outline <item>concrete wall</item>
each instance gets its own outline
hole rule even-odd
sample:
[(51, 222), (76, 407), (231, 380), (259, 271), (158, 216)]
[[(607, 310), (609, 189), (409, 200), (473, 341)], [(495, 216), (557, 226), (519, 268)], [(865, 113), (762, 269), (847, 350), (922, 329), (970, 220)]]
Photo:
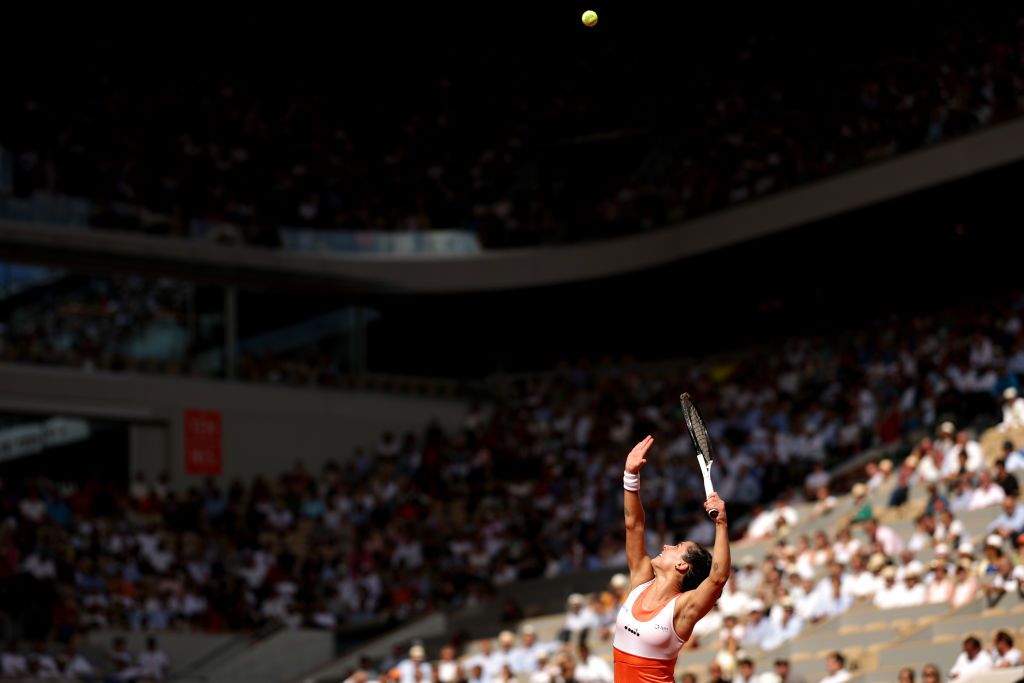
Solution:
[(183, 420), (186, 410), (219, 411), (222, 420), (223, 478), (250, 477), (259, 472), (284, 470), (300, 457), (309, 468), (317, 468), (328, 459), (344, 460), (357, 446), (370, 447), (383, 431), (421, 430), (428, 421), (436, 418), (446, 428), (458, 426), (465, 408), (460, 400), (354, 391), (279, 388), (270, 386), (195, 379), (80, 371), (73, 369), (36, 367), (0, 363), (0, 411), (23, 414), (66, 415), (124, 420), (131, 423), (132, 468), (152, 475), (166, 467), (176, 486), (188, 485), (202, 478), (185, 474)]

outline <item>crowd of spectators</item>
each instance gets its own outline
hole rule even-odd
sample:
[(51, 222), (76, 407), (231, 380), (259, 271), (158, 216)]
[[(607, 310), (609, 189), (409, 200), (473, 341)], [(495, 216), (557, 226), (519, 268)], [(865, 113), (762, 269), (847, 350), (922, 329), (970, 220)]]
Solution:
[[(962, 607), (979, 599), (988, 607), (1012, 606), (1024, 600), (1024, 504), (1019, 499), (1018, 476), (1024, 476), (1024, 465), (1007, 472), (1005, 457), (995, 460), (994, 469), (1001, 472), (998, 485), (990, 483), (988, 462), (967, 455), (980, 449), (978, 443), (946, 422), (940, 425), (935, 439), (925, 437), (898, 468), (886, 460), (868, 467), (865, 479), (856, 483), (849, 494), (823, 507), (820, 500), (793, 507), (783, 499), (770, 513), (777, 521), (765, 535), (776, 540), (763, 556), (734, 555), (733, 574), (715, 609), (699, 622), (684, 648), (711, 648), (717, 652), (706, 674), (712, 683), (782, 683), (805, 680), (792, 674), (787, 656), (776, 658), (773, 671), (756, 674), (754, 660), (798, 637), (807, 627), (838, 616), (860, 605), (885, 610), (934, 604)], [(347, 682), (386, 680), (404, 683), (415, 681), (524, 682), (547, 683), (577, 680), (595, 683), (612, 681), (606, 661), (592, 667), (588, 642), (611, 639), (619, 607), (628, 592), (628, 576), (617, 573), (604, 591), (588, 597), (575, 593), (567, 599), (565, 623), (558, 640), (538, 642), (532, 625), (521, 629), (519, 644), (512, 630), (501, 633), (497, 650), (487, 640), (478, 642), (475, 652), (456, 659), (454, 646), (443, 649), (441, 662), (426, 663), (422, 647), (414, 646), (408, 659), (397, 653), (379, 662), (365, 661)], [(986, 648), (974, 634), (963, 639), (963, 651), (947, 673), (930, 664), (923, 666), (922, 677), (933, 681), (965, 679), (978, 672), (1021, 665), (1021, 654), (1010, 631), (1001, 629)], [(921, 511), (910, 534), (901, 534), (878, 519), (889, 509), (909, 505), (902, 488), (915, 488)], [(852, 677), (844, 654), (839, 650), (826, 656), (826, 675), (819, 683), (842, 683)], [(982, 543), (976, 546), (957, 515), (978, 510), (987, 513)], [(824, 515), (834, 523), (811, 535), (791, 536), (790, 527)], [(931, 465), (953, 462), (945, 474), (933, 479)], [(899, 681), (914, 681), (912, 668), (899, 673)], [(411, 674), (410, 660), (418, 662), (419, 678)]]
[[(698, 394), (717, 450), (716, 481), (736, 520), (751, 512), (750, 536), (772, 537), (796, 523), (793, 500), (814, 500), (814, 514), (835, 514), (837, 489), (826, 468), (871, 446), (890, 446), (917, 432), (931, 432), (897, 468), (882, 462), (854, 492), (857, 501), (883, 482), (892, 483), (891, 505), (904, 503), (912, 486), (930, 486), (930, 503), (912, 539), (897, 539), (862, 506), (851, 514), (856, 525), (779, 545), (761, 569), (743, 561), (722, 605), (746, 600), (781, 620), (788, 612), (804, 623), (836, 613), (871, 594), (881, 607), (891, 596), (885, 584), (902, 586), (898, 595), (959, 600), (962, 592), (981, 590), (993, 604), (1017, 585), (1013, 551), (1021, 515), (1012, 486), (1024, 460), (1010, 440), (1002, 464), (990, 471), (967, 432), (937, 420), (947, 412), (997, 423), (1001, 399), (1007, 437), (1016, 426), (1021, 324), (1015, 306), (996, 314), (964, 311), (886, 321), (832, 344), (803, 338), (739, 355), (692, 362), (685, 369), (576, 366), (513, 381), (499, 390), (492, 404), (471, 405), (460, 429), (447, 433), (434, 423), (419, 434), (383, 434), (374, 446), (313, 473), (299, 462), (278, 477), (197, 485), (179, 493), (162, 481), (135, 480), (127, 491), (103, 481), (5, 481), (0, 492), (0, 597), (26, 639), (68, 642), (80, 631), (94, 628), (248, 630), (267, 624), (334, 629), (401, 619), (432, 609), (469, 606), (492, 599), (495, 588), (517, 580), (625, 565), (619, 485), (624, 454), (644, 433), (658, 435), (644, 489), (650, 548), (687, 538), (708, 544), (712, 532), (700, 505), (703, 489), (677, 415), (680, 386)], [(979, 586), (961, 580), (952, 599), (938, 590), (930, 571), (964, 579), (972, 575), (978, 553), (957, 536), (956, 514), (988, 506), (1006, 524), (994, 526)], [(917, 566), (905, 554), (940, 541), (950, 561), (945, 568)], [(796, 626), (748, 628), (747, 642), (785, 638)], [(833, 583), (809, 584), (807, 568), (832, 562)], [(733, 619), (757, 612), (746, 606)], [(971, 568), (955, 562), (973, 557)]]
[[(1013, 5), (979, 8), (954, 6), (890, 14), (888, 33), (875, 24), (863, 28), (877, 35), (849, 46), (818, 24), (805, 31), (788, 21), (722, 28), (712, 21), (681, 50), (674, 36), (651, 42), (648, 32), (620, 33), (614, 41), (600, 41), (600, 30), (574, 41), (549, 36), (551, 46), (532, 52), (455, 40), (447, 47), (465, 58), (447, 60), (441, 45), (427, 45), (418, 65), (403, 64), (393, 78), (404, 96), (379, 83), (324, 86), (338, 76), (333, 60), (300, 58), (284, 79), (257, 59), (233, 70), (183, 58), (146, 66), (90, 60), (90, 50), (55, 74), (10, 82), (0, 145), (10, 155), (5, 185), (15, 197), (47, 192), (92, 200), (94, 225), (275, 245), (279, 226), (376, 230), (459, 228), (475, 231), (487, 247), (593, 238), (648, 229), (780, 190), (1003, 121), (1022, 113), (1022, 17)], [(290, 59), (285, 48), (274, 59)]]

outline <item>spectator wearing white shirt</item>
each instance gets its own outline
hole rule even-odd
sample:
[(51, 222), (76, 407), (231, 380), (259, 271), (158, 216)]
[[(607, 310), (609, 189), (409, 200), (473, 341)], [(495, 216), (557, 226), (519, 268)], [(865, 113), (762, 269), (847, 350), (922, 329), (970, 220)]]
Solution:
[(926, 587), (926, 602), (930, 604), (946, 603), (950, 602), (953, 596), (954, 588), (954, 584), (948, 573), (948, 567), (945, 559), (933, 559), (931, 565), (933, 576), (931, 583)]
[(165, 680), (169, 666), (169, 660), (166, 654), (158, 648), (157, 641), (153, 636), (147, 638), (146, 645), (146, 649), (140, 653), (137, 658), (138, 671), (140, 676), (151, 680), (161, 681)]
[(432, 668), (430, 664), (425, 661), (425, 650), (422, 645), (416, 644), (411, 647), (409, 651), (409, 657), (398, 663), (397, 668), (400, 683), (429, 683), (432, 678)]
[(772, 633), (764, 640), (762, 645), (765, 650), (773, 649), (796, 637), (803, 630), (804, 624), (803, 620), (795, 614), (795, 604), (787, 595), (780, 603), (783, 609), (783, 614), (781, 622), (777, 624)]
[(19, 642), (12, 638), (8, 643), (7, 647), (0, 656), (0, 674), (5, 678), (18, 678), (27, 674), (28, 670), (28, 662), (25, 656), (22, 654)]
[(899, 555), (903, 549), (903, 543), (898, 534), (890, 527), (879, 524), (877, 518), (870, 518), (865, 523), (864, 530), (868, 537), (870, 543), (880, 543), (883, 551), (888, 557), (895, 557)]
[(999, 429), (1004, 432), (1012, 429), (1018, 429), (1024, 426), (1024, 399), (1019, 396), (1016, 387), (1007, 387), (1003, 392), (1002, 396), (1003, 400), (1002, 407), (1002, 420), (999, 425)]
[(818, 590), (816, 605), (813, 610), (812, 621), (816, 623), (825, 619), (835, 617), (849, 609), (853, 603), (853, 596), (843, 592), (842, 577), (833, 575), (828, 578), (830, 583), (826, 591)]
[(1003, 442), (1003, 458), (1006, 462), (1006, 469), (1011, 472), (1024, 472), (1024, 451), (1016, 450), (1012, 441), (1008, 440)]
[(755, 567), (755, 558), (751, 555), (745, 555), (740, 559), (739, 568), (735, 573), (733, 579), (738, 590), (748, 595), (752, 595), (756, 594), (763, 580), (763, 573)]
[(544, 643), (538, 642), (535, 628), (528, 624), (523, 627), (521, 635), (522, 645), (514, 649), (510, 657), (513, 671), (521, 675), (530, 675), (538, 671), (538, 661), (541, 656), (556, 648), (555, 643)]
[(444, 645), (441, 650), (439, 660), (436, 664), (437, 678), (440, 683), (455, 683), (463, 678), (462, 670), (460, 665), (456, 658), (456, 652), (454, 647), (450, 645)]
[(769, 619), (765, 615), (765, 604), (760, 600), (756, 599), (749, 604), (749, 614), (745, 632), (741, 643), (744, 645), (750, 645), (761, 647), (763, 642), (772, 632), (772, 625)]
[(998, 534), (1004, 538), (1011, 538), (1024, 531), (1024, 504), (1011, 497), (1005, 497), (1002, 502), (1002, 513), (986, 527), (987, 531)]
[(36, 641), (33, 646), (33, 650), (28, 659), (29, 668), (34, 673), (34, 677), (39, 678), (58, 678), (60, 673), (55, 659), (47, 652), (45, 641)]
[(881, 575), (883, 582), (875, 594), (873, 601), (874, 606), (880, 609), (891, 609), (901, 606), (902, 600), (903, 586), (896, 583), (896, 567), (888, 566), (882, 570)]
[(943, 469), (944, 478), (948, 480), (954, 478), (961, 473), (961, 469), (971, 472), (976, 472), (984, 468), (985, 464), (982, 448), (977, 441), (970, 439), (968, 431), (962, 430), (956, 434), (956, 440), (953, 446), (946, 454), (944, 458)]
[(979, 475), (979, 482), (978, 486), (972, 493), (968, 507), (971, 511), (1000, 504), (1006, 496), (1002, 488), (992, 481), (991, 475), (988, 470), (982, 470)]
[(79, 653), (77, 651), (73, 643), (68, 643), (64, 652), (57, 656), (61, 676), (70, 679), (80, 679), (89, 677), (94, 674), (94, 669), (87, 659)]
[(862, 554), (857, 553), (852, 556), (850, 562), (849, 585), (849, 592), (857, 600), (872, 596), (879, 586), (879, 579), (865, 565)]
[(906, 568), (904, 575), (904, 581), (905, 585), (900, 606), (905, 607), (916, 606), (925, 604), (927, 600), (927, 593), (926, 588), (921, 581), (921, 577), (923, 573), (923, 568), (919, 561), (913, 561)]
[(828, 674), (818, 683), (844, 683), (850, 679), (851, 675), (845, 666), (845, 657), (839, 652), (831, 652), (826, 659), (826, 667)]
[(731, 683), (757, 683), (758, 677), (755, 673), (755, 666), (751, 659), (745, 657), (738, 660), (736, 671), (731, 680)]
[(584, 643), (580, 643), (578, 647), (578, 659), (574, 671), (574, 679), (580, 683), (613, 683), (613, 671), (610, 665), (602, 658), (591, 653), (588, 646)]
[(569, 642), (570, 638), (577, 637), (581, 640), (585, 640), (586, 636), (590, 629), (597, 629), (600, 625), (599, 617), (586, 603), (584, 596), (576, 593), (570, 595), (567, 601), (568, 609), (564, 626), (560, 634), (562, 642)]
[(978, 585), (977, 579), (973, 571), (970, 571), (970, 561), (962, 562), (955, 571), (954, 580), (954, 589), (952, 605), (955, 609), (973, 601), (977, 595)]
[(994, 637), (992, 655), (994, 662), (994, 668), (1000, 669), (1020, 666), (1022, 661), (1020, 650), (1014, 647), (1014, 641), (1011, 635), (1005, 631), (1000, 630)]
[(963, 641), (963, 652), (959, 655), (950, 672), (949, 679), (966, 680), (975, 674), (990, 671), (994, 668), (994, 662), (990, 654), (982, 649), (980, 642), (976, 637), (970, 636)]
[(490, 638), (479, 641), (480, 651), (468, 658), (465, 668), (471, 672), (474, 666), (481, 666), (484, 680), (489, 680), (496, 677), (500, 674), (504, 662), (502, 657), (494, 651)]

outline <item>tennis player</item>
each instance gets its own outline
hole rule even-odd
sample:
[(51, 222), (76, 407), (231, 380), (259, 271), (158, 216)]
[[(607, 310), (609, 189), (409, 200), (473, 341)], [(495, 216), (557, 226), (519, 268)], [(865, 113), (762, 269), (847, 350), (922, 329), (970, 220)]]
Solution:
[(627, 457), (623, 481), (627, 560), (630, 574), (630, 592), (618, 613), (614, 641), (614, 675), (616, 683), (673, 683), (675, 666), (681, 646), (690, 636), (695, 624), (711, 610), (721, 594), (730, 574), (730, 552), (725, 504), (715, 492), (710, 495), (704, 505), (706, 511), (717, 510), (715, 545), (712, 553), (694, 542), (685, 541), (673, 546), (665, 545), (658, 556), (651, 558), (645, 553), (645, 514), (639, 496), (639, 472), (645, 462), (654, 437), (648, 436), (634, 447)]

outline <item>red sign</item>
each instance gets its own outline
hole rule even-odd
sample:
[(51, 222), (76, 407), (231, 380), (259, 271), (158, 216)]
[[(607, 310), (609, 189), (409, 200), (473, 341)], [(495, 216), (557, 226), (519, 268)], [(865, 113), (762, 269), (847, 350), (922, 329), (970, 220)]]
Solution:
[(185, 466), (186, 474), (214, 476), (222, 474), (222, 417), (219, 411), (186, 410), (184, 416), (184, 432)]

